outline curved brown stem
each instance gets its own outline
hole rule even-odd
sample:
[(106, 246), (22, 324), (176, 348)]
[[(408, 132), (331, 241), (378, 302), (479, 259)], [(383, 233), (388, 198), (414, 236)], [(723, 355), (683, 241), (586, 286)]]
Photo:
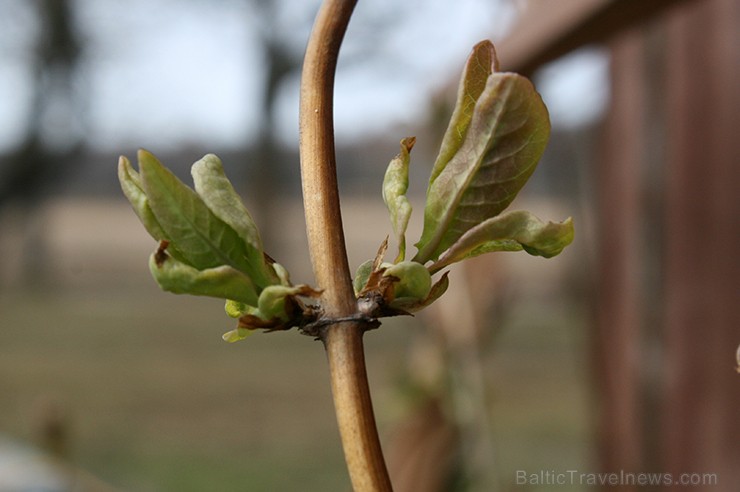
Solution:
[[(300, 99), (300, 149), (302, 184), (310, 255), (318, 288), (323, 289), (322, 306), (327, 317), (345, 317), (355, 315), (357, 310), (347, 257), (339, 203), (333, 129), (333, 92), (335, 69), (340, 46), (355, 4), (357, 0), (325, 0), (318, 14), (307, 46), (302, 75)], [(382, 453), (376, 427), (366, 373), (362, 337), (365, 326), (358, 322), (342, 322), (327, 326), (321, 335), (327, 354), (336, 414), (346, 461), (353, 487), (356, 492), (392, 491)]]

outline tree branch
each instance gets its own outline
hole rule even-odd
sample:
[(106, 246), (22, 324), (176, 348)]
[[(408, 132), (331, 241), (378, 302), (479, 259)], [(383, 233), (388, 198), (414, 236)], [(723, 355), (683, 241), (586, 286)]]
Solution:
[(323, 298), (328, 316), (345, 316), (354, 312), (355, 306), (341, 220), (337, 185), (333, 125), (333, 94), (334, 78), (338, 53), (347, 25), (356, 1), (342, 0), (325, 0), (319, 12), (307, 46), (302, 75), (300, 98), (300, 148), (303, 194), (310, 254), (317, 283), (324, 291)]
[[(357, 309), (346, 252), (340, 209), (337, 183), (333, 128), (333, 88), (338, 51), (357, 0), (325, 0), (318, 14), (307, 46), (301, 82), (300, 105), (300, 148), (302, 181), (309, 249), (317, 286), (323, 290), (322, 305), (326, 317), (347, 317), (356, 314)], [(322, 335), (327, 354), (336, 414), (346, 460), (353, 487), (356, 492), (392, 491), (378, 438), (366, 373), (362, 337), (365, 326), (358, 322), (343, 322), (328, 325)]]

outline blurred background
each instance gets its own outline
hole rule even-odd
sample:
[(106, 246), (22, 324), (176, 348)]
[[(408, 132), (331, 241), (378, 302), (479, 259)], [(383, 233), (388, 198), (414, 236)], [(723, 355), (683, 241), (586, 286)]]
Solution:
[[(345, 39), (336, 81), (335, 119), (343, 213), (352, 267), (371, 257), (391, 228), (379, 193), (383, 174), (402, 137), (416, 135), (409, 194), (415, 209), (408, 236), (412, 244), (419, 237), (427, 178), (454, 102), (458, 76), (471, 47), (481, 39), (493, 39), (503, 68), (531, 76), (551, 112), (554, 135), (538, 170), (512, 207), (530, 210), (546, 220), (574, 216), (577, 240), (559, 257), (549, 260), (511, 253), (488, 255), (452, 269), (450, 293), (415, 318), (388, 320), (365, 338), (376, 416), (397, 491), (551, 490), (554, 483), (517, 482), (517, 474), (620, 472), (698, 473), (716, 476), (716, 485), (694, 483), (698, 490), (732, 491), (740, 481), (740, 378), (734, 368), (740, 339), (739, 285), (740, 205), (737, 194), (739, 150), (740, 6), (734, 0), (459, 0), (360, 1)], [(297, 150), (298, 86), (302, 54), (319, 1), (243, 0), (152, 1), (70, 0), (0, 1), (0, 491), (103, 490), (172, 491), (349, 490), (321, 345), (296, 333), (259, 334), (233, 346), (220, 339), (233, 326), (220, 301), (162, 294), (148, 275), (147, 257), (155, 247), (120, 192), (116, 176), (117, 157), (146, 147), (187, 182), (189, 166), (207, 152), (217, 153), (260, 227), (267, 251), (291, 271), (294, 282), (312, 283), (303, 222)], [(566, 490), (598, 489), (576, 480)], [(624, 484), (608, 490), (653, 490)]]

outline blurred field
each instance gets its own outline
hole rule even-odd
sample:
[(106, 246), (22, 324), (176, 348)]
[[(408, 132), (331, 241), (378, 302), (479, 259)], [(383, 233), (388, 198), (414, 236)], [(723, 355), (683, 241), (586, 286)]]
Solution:
[[(159, 292), (149, 277), (145, 260), (153, 247), (124, 202), (62, 202), (51, 205), (41, 218), (50, 261), (41, 283), (22, 283), (17, 220), (10, 215), (0, 216), (0, 280), (0, 433), (33, 441), (50, 408), (56, 408), (66, 420), (72, 461), (123, 490), (152, 491), (320, 491), (349, 490), (333, 414), (322, 345), (294, 332), (256, 335), (239, 344), (225, 344), (219, 336), (232, 327), (218, 300), (181, 297)], [(586, 469), (590, 463), (589, 379), (585, 369), (585, 315), (579, 304), (546, 295), (553, 288), (525, 288), (556, 280), (562, 267), (530, 257), (534, 270), (521, 275), (524, 289), (519, 289), (493, 350), (485, 354), (485, 372), (492, 401), (490, 410), (497, 461), (491, 464), (505, 490), (510, 490), (516, 470)], [(366, 336), (369, 371), (381, 433), (387, 439), (410, 405), (401, 386), (409, 345), (422, 329), (423, 318), (387, 321), (381, 329)], [(344, 215), (362, 212), (364, 224), (347, 227), (353, 265), (372, 254), (377, 247), (365, 236), (382, 237), (387, 233), (383, 208), (349, 202)], [(284, 215), (284, 230), (295, 231), (275, 255), (292, 269), (296, 281), (309, 281), (299, 204)]]

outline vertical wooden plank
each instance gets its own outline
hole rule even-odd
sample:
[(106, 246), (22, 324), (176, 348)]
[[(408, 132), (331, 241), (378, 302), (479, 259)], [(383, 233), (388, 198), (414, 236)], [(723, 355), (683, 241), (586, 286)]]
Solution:
[[(689, 5), (671, 16), (668, 24), (667, 89), (668, 172), (666, 176), (665, 257), (665, 299), (666, 379), (663, 414), (663, 455), (666, 471), (676, 473), (697, 472), (718, 474), (718, 491), (737, 490), (740, 474), (740, 378), (733, 370), (734, 352), (740, 340), (740, 275), (738, 257), (740, 250), (740, 202), (737, 191), (740, 180), (740, 110), (738, 84), (740, 70), (737, 49), (740, 44), (740, 9), (734, 0), (708, 0)], [(677, 486), (673, 490), (686, 490)]]
[[(642, 58), (644, 40), (640, 33), (634, 30), (624, 33), (611, 42), (611, 73), (612, 93), (611, 106), (605, 122), (598, 182), (599, 197), (600, 251), (598, 285), (596, 349), (595, 353), (601, 397), (599, 427), (601, 466), (604, 471), (635, 470), (641, 461), (639, 402), (639, 347), (642, 307), (640, 285), (640, 250), (641, 168), (644, 145), (642, 110), (644, 106), (644, 78)], [(637, 490), (628, 486), (618, 490)]]

